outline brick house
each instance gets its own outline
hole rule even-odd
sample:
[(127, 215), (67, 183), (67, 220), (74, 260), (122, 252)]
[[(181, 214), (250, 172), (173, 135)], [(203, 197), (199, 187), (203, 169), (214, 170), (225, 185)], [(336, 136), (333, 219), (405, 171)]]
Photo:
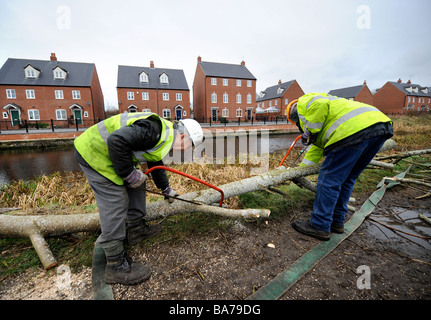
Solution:
[(0, 104), (2, 115), (0, 123), (15, 126), (21, 124), (25, 121), (30, 125), (41, 122), (49, 123), (52, 119), (55, 125), (64, 126), (75, 123), (75, 119), (81, 125), (89, 126), (95, 123), (99, 119), (105, 119), (104, 100), (95, 64), (57, 61), (55, 53), (51, 53), (50, 60), (37, 60), (9, 58), (0, 70)]
[(292, 80), (284, 83), (280, 80), (279, 80), (278, 84), (267, 88), (263, 91), (259, 93), (257, 100), (257, 117), (270, 116), (286, 116), (286, 108), (289, 103), (293, 100), (297, 99), (303, 95), (304, 95), (304, 92), (296, 80)]
[(197, 60), (197, 65), (193, 85), (193, 102), (194, 116), (196, 120), (201, 122), (216, 121), (227, 119), (230, 121), (243, 120), (249, 120), (254, 116), (254, 112), (256, 105), (256, 79), (250, 71), (246, 68), (244, 60), (239, 65), (222, 63), (208, 62), (202, 61), (200, 55)]
[(168, 119), (177, 120), (191, 117), (190, 98), (190, 92), (183, 70), (160, 68), (154, 68), (154, 61), (150, 61), (150, 67), (118, 66), (117, 94), (120, 113), (127, 112), (138, 112), (147, 111), (157, 113), (158, 115)]
[(365, 80), (364, 83), (361, 85), (336, 89), (329, 91), (328, 94), (339, 97), (364, 103), (371, 105), (375, 104), (374, 103), (374, 99), (373, 95), (369, 89)]
[(404, 84), (400, 78), (397, 82), (393, 82), (389, 81), (374, 94), (374, 105), (379, 108), (383, 112), (389, 114), (399, 114), (409, 112), (429, 112), (431, 107), (431, 87), (424, 87), (417, 84), (414, 84), (409, 80)]

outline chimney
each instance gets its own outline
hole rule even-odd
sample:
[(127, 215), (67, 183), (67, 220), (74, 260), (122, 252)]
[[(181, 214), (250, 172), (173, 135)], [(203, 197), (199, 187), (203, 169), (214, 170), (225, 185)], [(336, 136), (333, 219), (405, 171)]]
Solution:
[(153, 69), (154, 69), (154, 61), (150, 61), (150, 68)]
[(411, 81), (409, 80), (408, 79), (407, 84), (411, 84)]
[(283, 84), (282, 83), (281, 78), (278, 82), (279, 85)]
[(403, 81), (399, 78), (397, 82), (400, 83)]
[(241, 62), (242, 67), (243, 66), (245, 66), (245, 61), (243, 59)]
[(50, 60), (53, 61), (57, 61), (57, 59), (55, 53), (51, 53)]
[(201, 62), (201, 56), (197, 56), (199, 57), (197, 59), (198, 63)]
[(365, 79), (363, 84), (364, 86), (368, 84), (367, 83)]

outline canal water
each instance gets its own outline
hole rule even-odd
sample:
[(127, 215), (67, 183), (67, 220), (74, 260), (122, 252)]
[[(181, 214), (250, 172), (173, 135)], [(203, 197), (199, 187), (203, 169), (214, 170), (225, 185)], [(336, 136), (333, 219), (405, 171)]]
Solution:
[[(49, 149), (30, 149), (23, 150), (19, 149), (15, 150), (0, 151), (0, 186), (10, 183), (11, 181), (22, 180), (26, 181), (31, 180), (41, 175), (48, 175), (57, 172), (75, 172), (81, 170), (73, 155), (73, 146)], [(263, 150), (267, 150), (271, 153), (286, 151), (298, 134), (281, 134), (267, 136), (257, 137), (257, 147), (256, 151), (260, 154)], [(245, 143), (250, 147), (251, 143), (247, 137), (236, 137), (232, 138), (225, 138), (224, 147), (224, 156), (237, 155), (239, 150), (245, 150), (242, 148)], [(206, 150), (202, 149), (207, 155), (211, 154), (209, 146), (215, 145), (216, 141), (208, 142)], [(235, 138), (233, 144), (228, 141)], [(179, 162), (185, 158), (176, 160)], [(233, 145), (233, 147), (228, 147), (228, 145)], [(216, 156), (214, 151), (213, 157)], [(298, 143), (299, 147), (302, 144)]]

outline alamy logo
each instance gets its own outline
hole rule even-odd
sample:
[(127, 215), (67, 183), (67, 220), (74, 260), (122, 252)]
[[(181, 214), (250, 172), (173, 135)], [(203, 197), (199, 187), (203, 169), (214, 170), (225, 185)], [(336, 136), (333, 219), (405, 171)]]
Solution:
[(371, 272), (369, 266), (363, 265), (362, 265), (357, 268), (356, 273), (360, 275), (357, 280), (356, 284), (357, 284), (358, 289), (362, 290), (365, 289), (371, 289)]

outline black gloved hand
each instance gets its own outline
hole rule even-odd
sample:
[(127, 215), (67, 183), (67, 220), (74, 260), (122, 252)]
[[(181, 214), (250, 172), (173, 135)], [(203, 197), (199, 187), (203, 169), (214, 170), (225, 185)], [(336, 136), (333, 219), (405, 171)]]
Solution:
[(162, 192), (165, 196), (165, 200), (166, 198), (171, 204), (174, 200), (174, 197), (180, 196), (169, 186)]

